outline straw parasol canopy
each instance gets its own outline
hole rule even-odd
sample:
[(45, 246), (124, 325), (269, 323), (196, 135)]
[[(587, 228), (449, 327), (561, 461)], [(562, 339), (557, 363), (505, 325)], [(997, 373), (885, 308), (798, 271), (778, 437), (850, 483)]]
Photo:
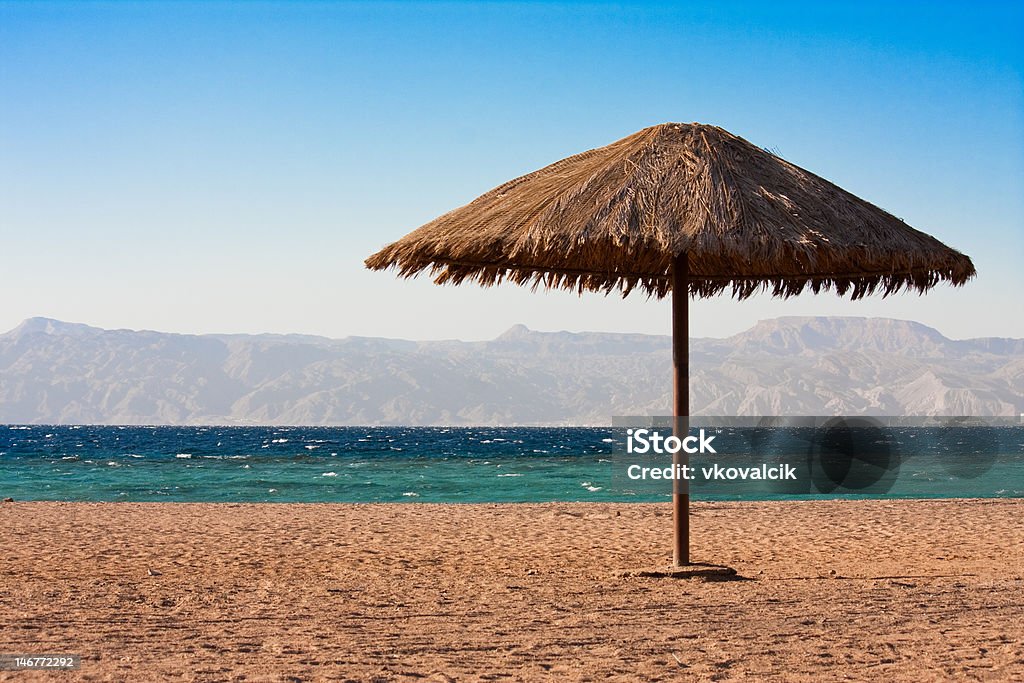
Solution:
[(486, 286), (508, 280), (518, 284), (601, 292), (642, 290), (661, 299), (670, 292), (673, 257), (688, 254), (690, 293), (705, 298), (729, 289), (742, 300), (763, 287), (781, 297), (832, 288), (855, 299), (879, 290), (886, 296), (905, 288), (922, 292), (944, 280), (959, 286), (976, 274), (970, 259), (890, 214), (827, 181), (719, 127), (699, 124), (667, 123), (645, 129), (605, 147), (578, 154), (501, 185), (468, 204), (430, 222), (365, 260), (369, 269), (395, 268), (403, 278), (428, 270), (438, 284), (474, 281)]
[[(438, 284), (474, 281), (486, 286), (506, 281), (538, 287), (627, 294), (637, 289), (660, 299), (672, 292), (675, 433), (688, 432), (688, 296), (710, 297), (730, 288), (733, 296), (742, 300), (763, 289), (780, 298), (831, 289), (855, 299), (878, 291), (887, 296), (902, 290), (924, 292), (942, 281), (961, 286), (976, 274), (971, 259), (876, 206), (799, 167), (720, 128), (701, 124), (667, 123), (645, 129), (602, 148), (578, 154), (511, 181), (430, 222), (365, 260), (368, 269), (394, 268), (405, 278), (428, 270)], [(674, 482), (674, 565), (689, 565), (689, 494), (685, 486)], [(674, 464), (685, 464), (685, 455), (676, 454)]]

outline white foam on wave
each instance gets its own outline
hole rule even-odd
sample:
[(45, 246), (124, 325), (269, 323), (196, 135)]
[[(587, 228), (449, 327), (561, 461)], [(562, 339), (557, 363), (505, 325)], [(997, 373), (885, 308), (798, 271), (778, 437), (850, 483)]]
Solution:
[(179, 453), (175, 455), (175, 457), (181, 459), (188, 459), (192, 458), (192, 454), (184, 453)]
[(334, 477), (338, 476), (336, 472), (326, 472), (321, 474), (322, 477)]
[(403, 492), (402, 495), (406, 497), (419, 497), (419, 494), (415, 492)]

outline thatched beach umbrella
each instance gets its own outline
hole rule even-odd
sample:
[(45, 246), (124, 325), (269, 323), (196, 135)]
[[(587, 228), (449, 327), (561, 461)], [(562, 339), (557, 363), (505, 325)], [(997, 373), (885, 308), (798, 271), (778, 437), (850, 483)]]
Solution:
[[(892, 215), (825, 180), (716, 126), (669, 123), (647, 128), (607, 146), (576, 155), (506, 183), (428, 223), (365, 260), (368, 269), (394, 268), (404, 278), (428, 269), (438, 284), (474, 281), (486, 286), (504, 281), (551, 288), (628, 294), (637, 289), (660, 299), (672, 292), (675, 416), (688, 416), (688, 296), (709, 297), (729, 288), (733, 296), (743, 300), (762, 288), (779, 297), (831, 289), (854, 300), (877, 291), (886, 296), (907, 288), (923, 292), (944, 280), (959, 286), (976, 274), (971, 259)], [(688, 494), (677, 487), (674, 493), (674, 564), (689, 564)]]

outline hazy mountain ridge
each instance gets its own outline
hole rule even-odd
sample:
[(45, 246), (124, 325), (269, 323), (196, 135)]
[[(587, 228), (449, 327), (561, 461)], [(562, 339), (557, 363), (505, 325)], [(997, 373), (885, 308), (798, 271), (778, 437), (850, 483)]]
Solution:
[[(304, 335), (191, 335), (104, 329), (34, 317), (0, 337), (0, 423), (196, 424), (607, 424), (613, 415), (667, 414), (671, 406), (670, 339), (663, 336), (629, 334), (534, 332), (517, 325), (490, 342), (425, 342), (359, 337), (333, 339)], [(927, 414), (1013, 415), (1024, 411), (1024, 340), (997, 338), (952, 340), (919, 323), (889, 319), (820, 317), (768, 319), (731, 338), (690, 340), (692, 412), (718, 415)]]

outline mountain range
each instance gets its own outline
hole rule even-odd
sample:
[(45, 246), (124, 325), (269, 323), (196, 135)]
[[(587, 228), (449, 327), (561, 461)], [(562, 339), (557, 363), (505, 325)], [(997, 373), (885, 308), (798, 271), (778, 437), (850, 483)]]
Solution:
[[(333, 339), (303, 335), (193, 335), (106, 329), (34, 317), (0, 336), (0, 423), (90, 424), (367, 425), (605, 425), (616, 415), (666, 415), (671, 411), (671, 343), (667, 336), (602, 333), (537, 332), (517, 325), (490, 342), (414, 341), (360, 337)], [(691, 413), (709, 415), (1016, 415), (1024, 412), (1024, 339), (992, 338), (950, 340), (934, 329), (915, 322), (879, 318), (787, 317), (762, 321), (742, 333), (724, 339), (696, 338), (690, 341)]]

